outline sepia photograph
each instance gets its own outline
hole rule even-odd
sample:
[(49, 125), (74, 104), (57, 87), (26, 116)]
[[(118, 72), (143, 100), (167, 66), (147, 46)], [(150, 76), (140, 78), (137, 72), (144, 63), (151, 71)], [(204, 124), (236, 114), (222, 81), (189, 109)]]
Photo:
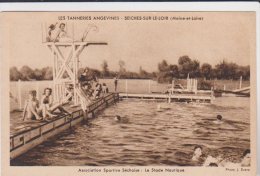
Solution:
[(4, 124), (9, 131), (9, 168), (25, 168), (33, 166), (44, 166), (45, 169), (56, 166), (76, 166), (76, 173), (131, 174), (151, 173), (173, 174), (188, 173), (185, 168), (218, 168), (232, 175), (252, 175), (255, 171), (254, 165), (256, 156), (252, 156), (251, 151), (255, 149), (256, 119), (254, 103), (256, 94), (252, 89), (256, 85), (255, 76), (256, 48), (256, 12), (252, 11), (173, 12), (149, 12), (145, 11), (131, 12), (84, 12), (4, 12), (4, 19), (8, 21), (4, 26), (5, 37), (4, 50), (7, 57), (9, 75), (5, 75), (9, 82), (8, 98), (9, 106), (8, 113), (10, 117), (5, 117), (9, 124)]

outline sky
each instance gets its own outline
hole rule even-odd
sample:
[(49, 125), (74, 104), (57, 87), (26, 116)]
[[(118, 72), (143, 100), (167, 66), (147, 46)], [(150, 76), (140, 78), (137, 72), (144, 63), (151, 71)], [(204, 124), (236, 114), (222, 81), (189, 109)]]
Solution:
[[(140, 66), (147, 71), (157, 71), (157, 65), (164, 59), (170, 64), (177, 64), (180, 56), (187, 55), (192, 59), (196, 59), (202, 63), (206, 62), (210, 64), (215, 65), (224, 59), (230, 62), (234, 62), (240, 65), (250, 65), (250, 59), (254, 59), (255, 43), (255, 13), (251, 12), (156, 12), (81, 12), (39, 13), (20, 12), (7, 14), (8, 24), (6, 28), (8, 32), (5, 39), (8, 43), (6, 49), (9, 59), (10, 67), (15, 66), (20, 68), (24, 65), (28, 65), (32, 68), (42, 68), (48, 66), (52, 66), (52, 56), (50, 50), (41, 42), (45, 37), (47, 28), (51, 23), (60, 22), (66, 22), (68, 34), (77, 40), (83, 33), (89, 24), (93, 24), (98, 27), (98, 31), (91, 31), (88, 36), (89, 41), (107, 42), (109, 45), (98, 45), (86, 47), (80, 56), (80, 67), (87, 66), (93, 68), (101, 69), (102, 62), (106, 60), (110, 70), (117, 71), (119, 68), (119, 60), (125, 61), (126, 69), (130, 71), (139, 71)], [(125, 16), (163, 16), (169, 19), (180, 17), (196, 17), (203, 18), (203, 20), (124, 20)], [(67, 20), (62, 21), (58, 20), (58, 16), (91, 16), (92, 20)], [(117, 17), (121, 20), (93, 20), (93, 16), (110, 16)]]

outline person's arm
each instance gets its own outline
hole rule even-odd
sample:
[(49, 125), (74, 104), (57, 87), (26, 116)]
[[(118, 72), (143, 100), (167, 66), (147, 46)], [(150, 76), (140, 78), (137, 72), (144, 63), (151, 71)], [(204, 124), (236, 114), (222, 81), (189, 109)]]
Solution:
[(28, 104), (28, 101), (25, 101), (25, 104), (23, 112), (23, 116), (22, 117), (24, 122), (25, 118)]

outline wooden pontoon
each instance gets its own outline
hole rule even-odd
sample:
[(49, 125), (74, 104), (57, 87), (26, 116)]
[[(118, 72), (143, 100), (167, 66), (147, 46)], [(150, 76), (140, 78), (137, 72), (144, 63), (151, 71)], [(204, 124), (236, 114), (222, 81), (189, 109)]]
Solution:
[[(115, 103), (119, 100), (119, 95), (116, 93), (110, 93), (105, 96), (95, 101), (87, 107), (87, 117), (83, 115), (83, 110), (79, 107), (75, 107), (70, 109), (72, 115), (62, 115), (48, 122), (35, 121), (30, 123), (25, 122), (19, 123), (20, 127), (22, 123), (24, 128), (19, 129), (19, 128), (18, 124), (14, 125), (11, 130), (10, 143), (10, 158), (13, 159), (26, 152), (50, 138), (75, 125), (82, 121), (82, 120), (95, 117), (95, 115), (101, 111), (105, 108)], [(11, 116), (12, 119), (12, 113)], [(21, 122), (21, 117), (20, 120)]]

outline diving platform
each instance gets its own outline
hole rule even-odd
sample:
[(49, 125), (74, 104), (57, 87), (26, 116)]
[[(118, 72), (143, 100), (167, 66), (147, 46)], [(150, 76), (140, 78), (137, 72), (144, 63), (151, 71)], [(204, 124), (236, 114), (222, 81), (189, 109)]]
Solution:
[(211, 94), (166, 94), (158, 93), (142, 94), (124, 93), (119, 93), (119, 97), (122, 99), (134, 98), (136, 99), (155, 100), (161, 100), (171, 102), (194, 102), (207, 103), (211, 103), (214, 99), (215, 97)]
[(104, 109), (115, 103), (119, 101), (119, 93), (108, 93), (103, 97), (95, 100), (87, 106), (87, 109), (85, 114), (80, 106), (75, 106), (71, 107), (69, 106), (65, 106), (66, 110), (67, 110), (72, 114), (61, 114), (49, 121), (48, 122), (36, 120), (24, 121), (22, 119), (22, 112), (14, 112), (10, 114), (11, 123), (10, 136), (10, 158), (11, 160), (21, 155), (40, 144), (48, 140), (58, 134), (68, 129), (82, 121), (88, 119), (93, 118)]

